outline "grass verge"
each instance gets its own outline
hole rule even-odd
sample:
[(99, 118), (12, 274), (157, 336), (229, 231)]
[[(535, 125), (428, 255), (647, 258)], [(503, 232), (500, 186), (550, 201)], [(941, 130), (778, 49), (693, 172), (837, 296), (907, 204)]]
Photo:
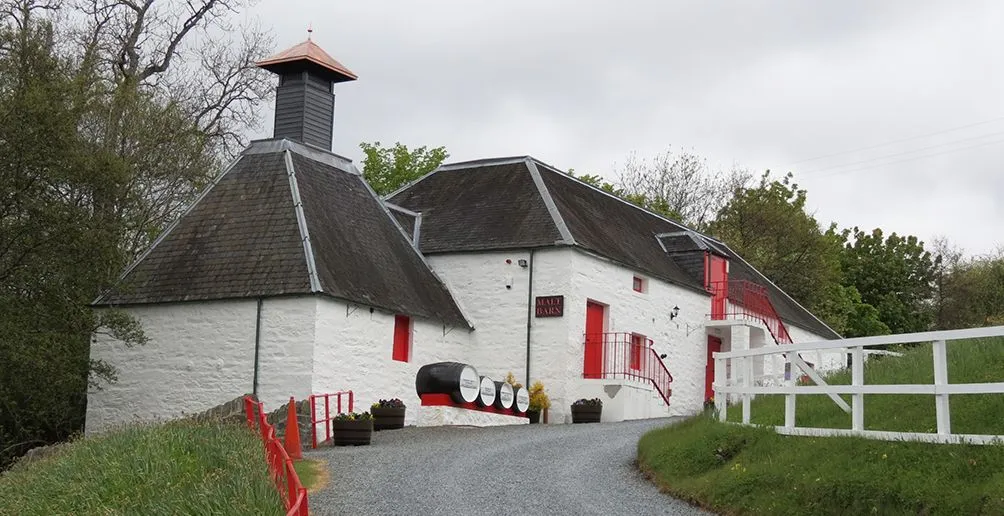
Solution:
[(294, 462), (294, 468), (301, 483), (310, 493), (322, 488), (327, 484), (328, 477), (324, 462), (319, 460), (306, 459), (302, 459)]
[(58, 454), (12, 470), (0, 477), (0, 514), (50, 515), (59, 514), (282, 514), (282, 501), (269, 479), (260, 439), (242, 426), (213, 423), (174, 422), (162, 425), (135, 426), (73, 442)]
[[(727, 514), (1004, 514), (1004, 445), (982, 446), (875, 441), (858, 438), (817, 438), (780, 436), (771, 429), (724, 424), (704, 414), (671, 427), (656, 430), (642, 437), (638, 446), (639, 466), (665, 491), (696, 504)], [(926, 432), (934, 429), (934, 401), (932, 396), (866, 396), (866, 427), (873, 429)], [(972, 341), (949, 345), (949, 378), (953, 383), (1001, 381), (1004, 374), (1004, 340)], [(1004, 434), (1001, 418), (1004, 395), (952, 396), (953, 428), (956, 432)], [(929, 345), (907, 351), (903, 357), (874, 360), (866, 368), (866, 383), (924, 383), (933, 377)], [(798, 397), (798, 425), (845, 428), (849, 417), (823, 396)], [(761, 397), (752, 403), (754, 422), (779, 425), (784, 412), (782, 397)], [(827, 378), (835, 383), (842, 381), (842, 373)]]

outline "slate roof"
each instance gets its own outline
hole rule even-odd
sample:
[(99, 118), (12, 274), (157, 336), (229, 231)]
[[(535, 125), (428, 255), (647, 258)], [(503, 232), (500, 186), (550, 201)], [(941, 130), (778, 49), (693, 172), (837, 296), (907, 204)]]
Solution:
[(253, 144), (143, 256), (125, 272), (117, 286), (94, 301), (96, 305), (122, 305), (318, 293), (394, 312), (431, 319), (455, 326), (470, 327), (450, 293), (424, 261), (397, 223), (350, 162), (341, 157), (286, 140), (267, 140)]
[(673, 221), (648, 211), (584, 183), (531, 157), (518, 157), (460, 163), (447, 165), (388, 196), (388, 201), (421, 214), (422, 222), (419, 247), (423, 253), (434, 253), (572, 245), (616, 261), (626, 266), (684, 287), (704, 292), (703, 253), (707, 250), (730, 258), (730, 279), (746, 279), (766, 286), (773, 304), (783, 320), (823, 336), (840, 336), (793, 300), (724, 244)]

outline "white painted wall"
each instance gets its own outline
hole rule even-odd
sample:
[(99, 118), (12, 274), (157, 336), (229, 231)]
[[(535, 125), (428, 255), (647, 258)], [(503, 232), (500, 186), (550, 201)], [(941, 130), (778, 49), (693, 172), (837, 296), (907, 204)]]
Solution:
[(420, 401), (416, 393), (415, 380), (418, 369), (425, 364), (443, 361), (467, 361), (471, 337), (468, 329), (444, 327), (439, 323), (413, 318), (412, 350), (409, 363), (392, 360), (394, 324), (394, 314), (325, 297), (316, 297), (315, 339), (312, 390), (315, 395), (351, 389), (354, 393), (357, 412), (369, 410), (370, 405), (380, 399), (399, 398), (407, 404), (406, 424), (414, 424), (417, 420)]
[[(638, 332), (653, 340), (655, 352), (668, 354), (664, 362), (674, 378), (669, 413), (684, 414), (697, 412), (703, 404), (704, 367), (706, 356), (706, 336), (703, 323), (710, 306), (710, 296), (640, 274), (613, 262), (579, 250), (563, 249), (572, 265), (571, 289), (566, 297), (565, 318), (568, 329), (565, 339), (565, 365), (560, 376), (551, 374), (552, 421), (570, 421), (570, 404), (578, 398), (589, 397), (582, 387), (586, 301), (590, 300), (608, 305), (605, 332)], [(633, 290), (633, 278), (636, 274), (647, 280), (647, 292), (639, 293)], [(679, 316), (671, 321), (670, 314), (674, 306), (680, 306)], [(636, 385), (640, 382), (626, 381), (625, 384)]]
[[(823, 372), (828, 372), (846, 368), (846, 352), (826, 352), (816, 351), (814, 352), (804, 352), (800, 354), (807, 362), (812, 362), (817, 370)], [(825, 340), (830, 340), (808, 330), (789, 324), (788, 326), (789, 334), (795, 343), (824, 341)]]
[[(94, 433), (122, 423), (173, 418), (202, 411), (253, 390), (256, 300), (227, 300), (135, 306), (125, 309), (140, 321), (149, 340), (148, 344), (131, 348), (105, 335), (96, 334), (92, 340), (91, 358), (105, 360), (117, 369), (118, 381), (89, 391), (85, 428), (87, 433)], [(309, 349), (313, 336), (313, 298), (266, 299), (263, 304), (260, 358), (260, 391), (266, 406), (276, 406), (292, 395), (305, 394), (309, 388)]]

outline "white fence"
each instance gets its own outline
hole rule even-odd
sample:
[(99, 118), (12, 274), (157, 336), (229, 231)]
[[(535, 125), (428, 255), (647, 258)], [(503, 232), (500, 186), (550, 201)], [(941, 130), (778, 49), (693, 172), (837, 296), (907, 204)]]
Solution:
[[(756, 349), (714, 353), (715, 365), (714, 391), (716, 408), (721, 420), (725, 422), (729, 397), (741, 397), (742, 424), (750, 424), (750, 401), (756, 395), (785, 394), (784, 426), (774, 427), (780, 434), (810, 436), (856, 436), (886, 440), (910, 440), (943, 443), (966, 442), (980, 444), (1004, 442), (1004, 435), (952, 434), (951, 429), (950, 396), (954, 394), (1004, 394), (1004, 382), (949, 384), (946, 350), (948, 343), (961, 339), (1004, 337), (1004, 326), (983, 328), (917, 333), (770, 346)], [(933, 342), (934, 384), (898, 384), (864, 385), (865, 348), (883, 345), (922, 343)], [(865, 430), (865, 394), (913, 395), (922, 394), (934, 396), (937, 426), (937, 433), (898, 432)], [(796, 399), (799, 394), (826, 394), (851, 415), (851, 429), (796, 427)], [(830, 385), (799, 357), (799, 353), (811, 351), (850, 353), (851, 357), (851, 385)], [(792, 374), (779, 386), (753, 386), (754, 359), (781, 354)], [(796, 368), (801, 369), (817, 385), (795, 385)], [(840, 394), (850, 394), (852, 403), (848, 406)]]

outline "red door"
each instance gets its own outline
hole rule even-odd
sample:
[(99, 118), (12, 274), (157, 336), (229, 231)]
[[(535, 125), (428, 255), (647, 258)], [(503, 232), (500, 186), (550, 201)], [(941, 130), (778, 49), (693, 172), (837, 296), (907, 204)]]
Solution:
[(714, 394), (712, 386), (715, 374), (715, 364), (712, 353), (721, 351), (722, 342), (720, 338), (712, 336), (708, 336), (706, 375), (706, 386), (705, 401), (710, 400)]
[(587, 302), (587, 307), (585, 331), (585, 340), (584, 367), (583, 374), (584, 378), (602, 378), (604, 330), (604, 306), (597, 303)]
[(728, 288), (727, 259), (710, 254), (708, 262), (708, 271), (709, 287), (713, 294), (711, 320), (720, 320), (725, 319), (726, 307), (728, 292)]

